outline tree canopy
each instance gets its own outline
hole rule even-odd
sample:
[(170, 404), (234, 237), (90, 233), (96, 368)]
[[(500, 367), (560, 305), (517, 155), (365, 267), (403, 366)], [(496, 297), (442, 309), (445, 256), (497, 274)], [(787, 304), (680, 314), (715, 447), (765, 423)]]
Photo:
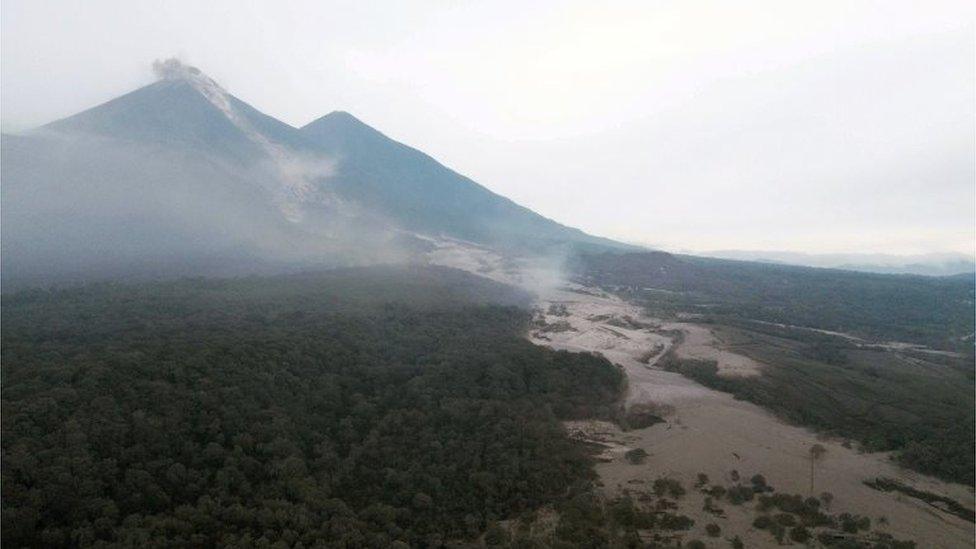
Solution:
[[(592, 474), (590, 459), (566, 437), (558, 419), (610, 415), (625, 384), (622, 373), (602, 357), (541, 349), (522, 338), (529, 312), (503, 303), (513, 299), (497, 287), (443, 272), (388, 275), (376, 270), (352, 270), (337, 274), (214, 281), (195, 280), (137, 285), (100, 285), (71, 290), (29, 292), (4, 296), (2, 344), (2, 448), (3, 542), (11, 547), (118, 545), (153, 546), (346, 546), (437, 545), (450, 539), (472, 539), (495, 521), (563, 497), (570, 486), (588, 481)], [(448, 289), (481, 283), (455, 295)]]

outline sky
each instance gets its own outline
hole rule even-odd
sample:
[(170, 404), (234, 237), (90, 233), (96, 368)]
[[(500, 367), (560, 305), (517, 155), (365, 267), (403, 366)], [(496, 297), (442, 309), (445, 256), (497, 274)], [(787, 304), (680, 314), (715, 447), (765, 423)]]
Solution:
[(810, 253), (973, 253), (976, 246), (976, 68), (974, 10), (972, 2), (904, 1), (791, 1), (481, 2), (209, 1), (1, 0), (0, 5), (0, 123), (4, 131), (20, 131), (83, 110), (153, 81), (151, 61), (175, 56), (203, 70), (239, 98), (292, 125), (301, 126), (333, 110), (345, 110), (394, 138), (417, 148), (493, 190), (548, 217), (594, 234), (675, 251), (784, 250)]

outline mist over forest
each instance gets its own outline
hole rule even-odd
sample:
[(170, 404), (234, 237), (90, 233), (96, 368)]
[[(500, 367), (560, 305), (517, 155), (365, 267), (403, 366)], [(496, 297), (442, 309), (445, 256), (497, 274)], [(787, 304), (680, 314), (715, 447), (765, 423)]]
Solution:
[(683, 3), (435, 6), (168, 2), (161, 6), (96, 1), (79, 8), (3, 0), (1, 69), (4, 104), (0, 154), (0, 540), (8, 547), (507, 548), (809, 547), (847, 549), (970, 548), (976, 511), (976, 272), (974, 266), (972, 9), (951, 5), (832, 3), (813, 5)]

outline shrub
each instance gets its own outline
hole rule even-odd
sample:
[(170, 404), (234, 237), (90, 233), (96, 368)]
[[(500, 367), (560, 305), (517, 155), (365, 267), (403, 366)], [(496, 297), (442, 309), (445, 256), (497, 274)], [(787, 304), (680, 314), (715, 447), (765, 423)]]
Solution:
[(772, 518), (767, 515), (760, 515), (754, 519), (753, 523), (753, 527), (760, 529), (767, 529), (773, 522)]
[(758, 509), (765, 512), (774, 509), (778, 509), (784, 513), (796, 515), (805, 527), (827, 526), (833, 524), (833, 519), (819, 510), (820, 505), (815, 498), (804, 499), (801, 495), (779, 493), (781, 494), (759, 495)]
[(651, 410), (636, 406), (628, 410), (625, 419), (625, 430), (630, 429), (643, 429), (665, 421)]
[(721, 532), (720, 526), (714, 523), (710, 523), (705, 527), (707, 535), (714, 538), (719, 536)]
[(664, 498), (659, 498), (655, 503), (655, 509), (659, 511), (678, 509), (676, 503)]
[(644, 449), (640, 448), (636, 448), (629, 451), (625, 453), (625, 457), (630, 463), (635, 465), (643, 463), (647, 459), (648, 453)]
[(904, 541), (895, 539), (891, 534), (883, 533), (876, 534), (877, 541), (875, 547), (887, 549), (916, 549), (916, 544), (912, 541)]
[(613, 522), (626, 528), (637, 529), (648, 529), (654, 526), (655, 519), (653, 513), (644, 511), (639, 507), (634, 505), (634, 502), (628, 497), (624, 497), (610, 503), (607, 508), (608, 513)]
[(852, 515), (848, 513), (842, 513), (838, 518), (842, 531), (849, 533), (856, 533), (860, 530), (869, 530), (871, 526), (871, 521), (868, 516)]
[(790, 535), (790, 539), (796, 542), (803, 543), (810, 539), (811, 535), (809, 531), (803, 526), (797, 526), (790, 530), (789, 537)]
[(796, 520), (794, 516), (790, 514), (786, 513), (779, 513), (775, 518), (778, 523), (784, 526), (796, 526)]
[(660, 515), (657, 522), (660, 528), (666, 530), (689, 530), (694, 524), (694, 520), (684, 515), (677, 515), (668, 513)]
[(715, 506), (714, 503), (713, 498), (709, 496), (705, 498), (703, 506), (703, 510), (710, 513), (720, 516), (724, 516), (724, 511), (720, 508)]
[(680, 482), (677, 480), (663, 477), (655, 480), (653, 486), (654, 493), (659, 497), (663, 496), (666, 493), (672, 497), (678, 499), (686, 493)]
[(747, 501), (752, 501), (755, 495), (753, 488), (738, 485), (728, 489), (727, 496), (729, 502), (735, 505), (739, 505)]
[(820, 500), (822, 501), (825, 508), (829, 509), (833, 500), (833, 494), (826, 491), (820, 494)]
[(616, 524), (629, 528), (633, 527), (636, 521), (637, 511), (634, 506), (632, 501), (628, 498), (623, 498), (610, 504), (607, 509), (609, 515)]
[(769, 492), (773, 491), (773, 488), (768, 485), (766, 480), (764, 476), (760, 474), (755, 474), (750, 480), (754, 490), (756, 493)]

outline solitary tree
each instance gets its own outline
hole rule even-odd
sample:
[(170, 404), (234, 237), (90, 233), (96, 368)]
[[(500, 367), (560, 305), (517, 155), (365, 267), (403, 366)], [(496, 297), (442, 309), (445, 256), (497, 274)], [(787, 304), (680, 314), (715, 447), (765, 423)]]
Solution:
[(697, 481), (695, 485), (696, 488), (700, 488), (704, 486), (709, 483), (709, 478), (707, 474), (700, 472), (697, 476)]
[(821, 493), (820, 498), (823, 503), (824, 507), (829, 510), (833, 499), (833, 494), (830, 492), (824, 491), (826, 492)]
[(815, 464), (822, 459), (827, 452), (826, 448), (819, 444), (815, 444), (810, 447), (809, 453), (810, 465), (810, 494), (813, 495), (814, 491), (814, 476)]

